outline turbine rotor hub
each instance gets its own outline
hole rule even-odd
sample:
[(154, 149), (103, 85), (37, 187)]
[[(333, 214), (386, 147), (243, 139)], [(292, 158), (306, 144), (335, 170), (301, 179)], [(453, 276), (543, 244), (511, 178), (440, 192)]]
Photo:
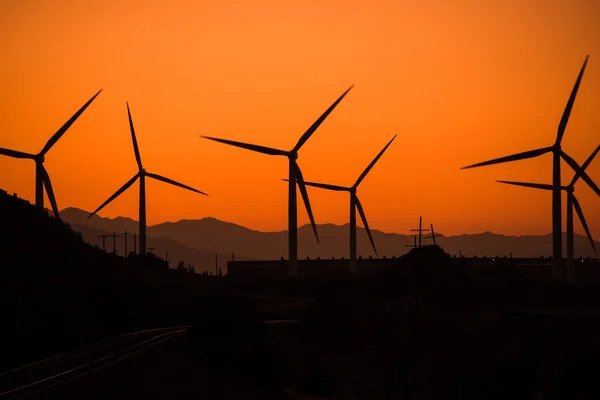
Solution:
[(298, 153), (296, 152), (292, 154), (291, 153), (291, 157), (295, 160), (299, 159), (298, 158)]
[(45, 155), (41, 154), (39, 154), (36, 156), (36, 160), (42, 163), (46, 162), (45, 161)]

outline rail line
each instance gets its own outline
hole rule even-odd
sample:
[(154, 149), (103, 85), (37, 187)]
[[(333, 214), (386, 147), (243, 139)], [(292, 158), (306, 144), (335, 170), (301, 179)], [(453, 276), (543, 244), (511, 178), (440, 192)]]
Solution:
[(142, 351), (146, 350), (169, 339), (187, 332), (192, 327), (186, 326), (161, 328), (130, 333), (113, 338), (70, 352), (53, 357), (6, 372), (0, 376), (3, 380), (0, 387), (0, 399), (15, 399), (78, 378), (85, 376)]
[[(0, 374), (0, 400), (20, 398), (87, 375), (107, 367), (126, 358), (162, 343), (167, 340), (184, 334), (190, 331), (191, 325), (150, 329), (129, 333), (115, 337), (84, 347), (4, 372)], [(288, 320), (267, 320), (263, 323), (271, 325), (298, 323), (298, 318)]]

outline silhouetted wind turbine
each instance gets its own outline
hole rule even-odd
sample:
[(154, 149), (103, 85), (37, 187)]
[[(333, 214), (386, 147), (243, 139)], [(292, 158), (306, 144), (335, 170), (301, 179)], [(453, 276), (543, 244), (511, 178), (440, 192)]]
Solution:
[(139, 170), (137, 174), (126, 183), (119, 189), (91, 214), (86, 218), (88, 219), (97, 213), (126, 190), (139, 178), (139, 255), (146, 255), (146, 205), (145, 178), (147, 177), (189, 190), (201, 194), (208, 196), (209, 195), (191, 187), (154, 173), (147, 172), (143, 167), (134, 128), (128, 103), (127, 108), (130, 128), (135, 156)]
[(37, 154), (33, 154), (2, 148), (0, 148), (0, 155), (10, 156), (9, 157), (34, 160), (36, 164), (35, 193), (35, 204), (38, 209), (44, 210), (44, 187), (46, 191), (55, 217), (59, 218), (59, 212), (49, 175), (44, 166), (45, 156), (48, 152), (65, 133), (69, 128), (73, 124), (92, 102), (102, 91), (101, 88), (97, 93), (80, 108), (47, 142), (43, 149)]
[(353, 87), (352, 85), (317, 119), (301, 137), (293, 149), (288, 151), (224, 139), (206, 136), (200, 136), (203, 138), (261, 153), (269, 155), (280, 156), (286, 156), (289, 160), (289, 183), (288, 206), (288, 232), (289, 262), (288, 271), (289, 275), (296, 276), (298, 272), (297, 247), (297, 214), (296, 183), (297, 183), (301, 193), (317, 242), (319, 243), (319, 239), (302, 173), (297, 163), (298, 155), (299, 150)]
[[(585, 170), (593, 160), (600, 150), (600, 146), (598, 146), (581, 167), (581, 168), (574, 176), (568, 186), (561, 186), (561, 189), (567, 191), (567, 276), (570, 282), (574, 280), (574, 241), (573, 216), (573, 208), (574, 208), (583, 227), (594, 251), (597, 255), (597, 251), (580, 205), (574, 194), (574, 186), (581, 176), (581, 172)], [(527, 187), (546, 190), (553, 190), (553, 186), (548, 184), (532, 183), (499, 180), (500, 183)]]
[[(357, 273), (356, 259), (357, 257), (356, 224), (356, 209), (358, 208), (359, 213), (365, 229), (376, 255), (377, 255), (376, 247), (362, 206), (359, 200), (356, 192), (359, 185), (398, 135), (395, 135), (385, 146), (366, 168), (359, 177), (353, 186), (349, 187), (340, 186), (314, 182), (303, 182), (308, 186), (316, 187), (334, 191), (344, 191), (350, 193), (350, 273)], [(287, 179), (283, 179), (284, 181), (288, 181)]]
[[(465, 169), (508, 162), (527, 159), (537, 157), (550, 152), (553, 152), (552, 215), (553, 245), (553, 265), (555, 277), (556, 278), (562, 264), (562, 240), (561, 217), (561, 200), (560, 161), (561, 157), (568, 163), (575, 172), (581, 170), (576, 162), (561, 149), (561, 143), (574, 102), (586, 67), (589, 58), (588, 54), (585, 59), (574, 86), (559, 124), (555, 143), (551, 146), (534, 150), (524, 152), (483, 162), (465, 167), (460, 169)], [(600, 195), (600, 190), (589, 177), (586, 173), (582, 171), (581, 177), (596, 193)]]

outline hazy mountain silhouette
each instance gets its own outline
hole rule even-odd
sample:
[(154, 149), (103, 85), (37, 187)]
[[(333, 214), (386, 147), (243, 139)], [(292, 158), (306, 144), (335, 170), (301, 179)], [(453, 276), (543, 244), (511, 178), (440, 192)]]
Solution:
[[(159, 237), (161, 238), (148, 237), (147, 246), (157, 249), (153, 252), (162, 258), (166, 258), (168, 251), (168, 258), (171, 268), (175, 268), (180, 261), (184, 262), (185, 266), (192, 265), (197, 273), (205, 271), (215, 272), (215, 252), (199, 249), (189, 247), (169, 237)], [(106, 235), (110, 236), (112, 232), (103, 231), (83, 224), (70, 224), (72, 229), (82, 234), (84, 240), (91, 245), (96, 245), (102, 248), (102, 240), (101, 235)], [(117, 254), (123, 256), (125, 253), (125, 240), (123, 234), (124, 230), (116, 233), (120, 235), (116, 240), (116, 246)], [(226, 272), (227, 262), (231, 259), (231, 255), (218, 254), (218, 266), (224, 272)], [(106, 237), (105, 247), (108, 252), (113, 252), (113, 237)], [(133, 249), (133, 239), (129, 235), (127, 251), (132, 253)], [(244, 260), (248, 259), (237, 255), (235, 259)], [(117, 223), (121, 222), (125, 218), (120, 218)]]
[[(259, 259), (278, 259), (287, 256), (287, 231), (267, 232), (252, 230), (236, 224), (208, 217), (198, 220), (183, 220), (148, 226), (148, 235), (155, 238), (167, 237), (191, 248), (202, 249), (227, 255), (227, 260), (234, 251), (236, 260), (244, 258)], [(511, 252), (514, 257), (548, 257), (552, 251), (552, 234), (536, 235), (514, 236), (486, 232), (477, 234), (468, 234), (438, 237), (436, 241), (449, 254), (458, 255), (460, 250), (464, 256), (508, 256)], [(340, 225), (330, 224), (318, 225), (321, 244), (315, 243), (311, 225), (307, 224), (298, 228), (299, 257), (348, 258), (349, 254), (348, 242), (349, 224)], [(86, 221), (87, 211), (71, 208), (61, 210), (61, 216), (71, 224), (82, 224), (109, 232), (135, 229), (137, 222), (131, 219), (122, 217), (111, 219), (95, 216)], [(413, 236), (371, 230), (380, 256), (399, 256), (406, 253), (410, 249), (404, 246), (414, 242)], [(375, 256), (364, 228), (358, 227), (357, 238), (359, 255), (363, 257)], [(575, 257), (595, 257), (593, 250), (585, 236), (575, 235)], [(427, 239), (424, 244), (431, 243)], [(566, 236), (564, 242), (566, 247)]]
[(61, 211), (61, 218), (71, 225), (85, 225), (106, 232), (123, 232), (126, 230), (129, 232), (136, 232), (138, 228), (138, 222), (130, 218), (122, 217), (118, 217), (114, 219), (100, 217), (96, 215), (92, 216), (89, 220), (85, 220), (90, 214), (91, 212), (72, 207), (68, 207)]

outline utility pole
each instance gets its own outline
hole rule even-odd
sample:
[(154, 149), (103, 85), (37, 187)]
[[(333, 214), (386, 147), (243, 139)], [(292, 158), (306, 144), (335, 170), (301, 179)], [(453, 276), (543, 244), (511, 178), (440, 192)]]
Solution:
[(413, 248), (417, 248), (417, 236), (415, 236), (417, 235), (413, 236), (414, 240), (414, 245), (405, 245), (405, 247)]
[(103, 251), (106, 251), (105, 246), (105, 242), (106, 238), (110, 237), (110, 235), (106, 235), (102, 234), (104, 235), (100, 235), (97, 237), (102, 238), (102, 247)]
[(153, 250), (155, 250), (155, 248), (153, 247), (149, 247), (148, 249), (151, 254), (153, 254)]
[(434, 230), (433, 224), (430, 224), (431, 230), (431, 234), (430, 236), (426, 236), (425, 239), (432, 239), (433, 241), (434, 247), (436, 244), (436, 237), (440, 237), (444, 235), (442, 234), (436, 234)]
[(136, 254), (138, 253), (137, 248), (137, 233), (135, 232), (133, 233), (133, 237), (134, 253)]
[(124, 246), (125, 252), (125, 257), (128, 257), (128, 236), (132, 234), (130, 233), (128, 233), (126, 229), (124, 233), (123, 233), (125, 240), (125, 248)]
[(420, 217), (419, 228), (420, 229), (411, 229), (412, 232), (418, 232), (418, 236), (419, 238), (418, 243), (419, 241), (418, 245), (419, 249), (421, 247), (421, 243), (422, 233), (425, 232), (429, 231), (429, 229), (422, 229), (422, 217)]
[(217, 274), (218, 268), (218, 253), (215, 253), (215, 274)]
[(116, 247), (116, 238), (121, 236), (119, 235), (117, 235), (116, 232), (113, 232), (113, 254), (117, 254)]

